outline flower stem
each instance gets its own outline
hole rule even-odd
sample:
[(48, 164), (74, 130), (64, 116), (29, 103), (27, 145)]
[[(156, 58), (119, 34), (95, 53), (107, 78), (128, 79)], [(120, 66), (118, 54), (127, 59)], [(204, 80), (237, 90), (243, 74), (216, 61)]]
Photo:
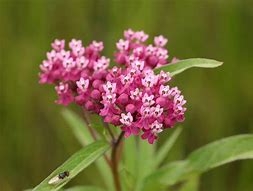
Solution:
[(104, 126), (108, 131), (111, 137), (113, 142), (115, 142), (115, 138), (113, 133), (111, 129), (110, 128), (109, 124), (103, 121)]
[(120, 177), (119, 176), (118, 168), (117, 151), (121, 141), (124, 135), (124, 132), (122, 131), (118, 138), (117, 139), (117, 140), (112, 142), (112, 146), (111, 161), (112, 166), (111, 167), (114, 180), (114, 184), (115, 184), (116, 191), (121, 191)]
[[(91, 135), (95, 142), (97, 140), (96, 133), (93, 129), (90, 121), (90, 117), (87, 112), (87, 110), (86, 112), (84, 109), (83, 114), (84, 121)], [(104, 154), (104, 158), (106, 162), (109, 166), (111, 166), (111, 162), (106, 154)]]
[(90, 118), (87, 112), (86, 111), (82, 112), (84, 113), (83, 117), (89, 131), (91, 135), (96, 142), (97, 139), (96, 134), (91, 126), (91, 124), (89, 118)]

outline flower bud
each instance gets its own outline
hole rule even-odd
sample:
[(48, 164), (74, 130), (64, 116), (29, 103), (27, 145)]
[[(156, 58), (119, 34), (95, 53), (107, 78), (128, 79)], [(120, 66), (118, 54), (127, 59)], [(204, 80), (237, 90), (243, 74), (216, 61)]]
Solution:
[(89, 111), (94, 109), (94, 105), (91, 101), (87, 101), (85, 104), (85, 108)]
[(176, 121), (169, 118), (165, 118), (164, 121), (165, 127), (173, 128), (172, 127), (174, 126), (175, 122)]
[(111, 123), (116, 126), (120, 125), (121, 124), (120, 120), (120, 116), (118, 115), (114, 115), (112, 118), (112, 119)]
[(83, 70), (81, 73), (81, 77), (85, 79), (89, 79), (89, 75), (87, 70)]
[(99, 100), (101, 98), (101, 94), (99, 90), (95, 89), (91, 92), (91, 97), (96, 100)]
[(93, 88), (94, 88), (98, 89), (101, 84), (103, 84), (103, 81), (99, 80), (94, 80), (92, 84)]
[(124, 93), (120, 95), (117, 100), (117, 103), (124, 105), (127, 104), (129, 99), (128, 100), (128, 95), (125, 93)]
[(96, 79), (100, 80), (104, 78), (106, 76), (107, 72), (108, 71), (102, 71), (94, 73), (93, 78)]
[(131, 104), (128, 104), (126, 107), (126, 112), (134, 113), (136, 110), (136, 109), (135, 105)]
[(148, 66), (149, 64), (152, 68), (156, 67), (156, 66), (158, 62), (158, 58), (155, 56), (151, 56), (150, 57), (149, 56), (147, 60)]
[(111, 116), (107, 116), (104, 118), (104, 122), (109, 123), (111, 123), (112, 119)]
[(85, 99), (83, 95), (79, 95), (75, 97), (75, 102), (79, 105), (83, 105), (85, 101)]
[(116, 57), (115, 61), (120, 64), (125, 64), (126, 61), (124, 53), (118, 53), (116, 56)]
[(156, 104), (158, 104), (162, 107), (165, 107), (167, 103), (166, 98), (164, 97), (158, 97), (156, 100)]

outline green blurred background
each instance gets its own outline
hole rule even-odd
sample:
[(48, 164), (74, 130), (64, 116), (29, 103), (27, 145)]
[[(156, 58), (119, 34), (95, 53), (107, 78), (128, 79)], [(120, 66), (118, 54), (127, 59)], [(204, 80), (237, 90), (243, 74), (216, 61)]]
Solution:
[[(1, 121), (0, 126), (0, 191), (19, 190), (32, 187), (36, 185), (80, 147), (61, 115), (62, 106), (53, 104), (56, 97), (53, 87), (38, 85), (38, 79), (39, 65), (44, 58), (46, 51), (50, 50), (50, 43), (56, 38), (63, 38), (69, 40), (73, 38), (81, 38), (86, 44), (94, 39), (104, 41), (106, 47), (104, 53), (111, 57), (115, 47), (115, 42), (122, 37), (123, 30), (130, 28), (137, 30), (143, 30), (151, 36), (162, 34), (169, 39), (168, 48), (171, 55), (180, 58), (202, 57), (215, 59), (225, 62), (222, 67), (214, 69), (191, 69), (176, 77), (175, 83), (182, 89), (187, 101), (188, 109), (183, 133), (167, 160), (182, 159), (193, 150), (209, 142), (228, 136), (253, 132), (253, 42), (253, 2), (240, 0), (168, 0), (118, 1), (74, 0), (70, 1), (54, 0), (45, 1), (39, 0), (0, 0), (0, 75), (1, 79), (0, 94)], [(239, 161), (211, 171), (202, 176), (200, 190), (207, 191), (229, 190), (234, 191), (248, 191), (253, 190), (253, 161)], [(92, 184), (98, 180), (95, 167), (91, 166), (69, 184), (85, 183)], [(161, 141), (165, 139), (173, 130), (166, 132)]]

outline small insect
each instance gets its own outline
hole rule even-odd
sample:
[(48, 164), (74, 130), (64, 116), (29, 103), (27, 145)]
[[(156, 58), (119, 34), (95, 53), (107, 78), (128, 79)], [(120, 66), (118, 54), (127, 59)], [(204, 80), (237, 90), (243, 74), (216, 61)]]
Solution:
[(67, 171), (65, 171), (61, 173), (49, 180), (48, 184), (56, 184), (63, 180), (64, 179), (69, 176), (69, 172)]

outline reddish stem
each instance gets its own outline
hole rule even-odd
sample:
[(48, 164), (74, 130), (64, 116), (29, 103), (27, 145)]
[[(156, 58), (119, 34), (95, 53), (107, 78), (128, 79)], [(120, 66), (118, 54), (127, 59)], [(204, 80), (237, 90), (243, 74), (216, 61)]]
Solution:
[[(97, 139), (96, 134), (91, 125), (89, 116), (88, 115), (86, 111), (82, 112), (85, 114), (83, 115), (84, 121), (86, 125), (87, 126), (89, 131), (91, 135), (96, 142)], [(104, 158), (108, 165), (111, 166), (111, 162), (106, 154), (104, 154)]]
[(122, 131), (118, 138), (117, 139), (117, 140), (112, 143), (112, 149), (111, 158), (111, 162), (112, 166), (111, 167), (114, 180), (114, 184), (115, 184), (116, 191), (121, 191), (120, 177), (119, 174), (118, 169), (118, 165), (117, 154), (118, 148), (122, 139), (124, 135), (124, 132)]

